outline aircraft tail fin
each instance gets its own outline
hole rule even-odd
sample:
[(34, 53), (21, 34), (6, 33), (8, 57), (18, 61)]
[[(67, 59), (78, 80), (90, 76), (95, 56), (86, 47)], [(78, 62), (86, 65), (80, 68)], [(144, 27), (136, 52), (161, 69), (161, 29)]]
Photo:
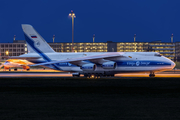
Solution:
[(27, 42), (26, 41), (28, 52), (29, 53), (36, 53)]
[(26, 42), (28, 47), (32, 52), (36, 52), (40, 54), (41, 53), (53, 53), (55, 52), (48, 44), (41, 36), (31, 25), (27, 24), (22, 24), (22, 28), (24, 32)]

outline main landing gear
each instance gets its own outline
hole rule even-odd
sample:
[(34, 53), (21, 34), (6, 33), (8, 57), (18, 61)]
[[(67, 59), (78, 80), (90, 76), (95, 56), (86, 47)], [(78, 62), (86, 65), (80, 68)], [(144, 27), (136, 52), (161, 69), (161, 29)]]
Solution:
[(154, 72), (150, 72), (149, 77), (155, 77), (155, 76)]
[(72, 76), (75, 77), (80, 77), (80, 73), (72, 73)]
[[(110, 74), (96, 73), (84, 73), (84, 77), (89, 78), (96, 78), (109, 77), (114, 77), (114, 74)], [(75, 77), (80, 77), (80, 73), (73, 73), (72, 76)]]
[(96, 73), (92, 74), (88, 73), (86, 73), (85, 72), (84, 77), (89, 78), (96, 78), (109, 77), (114, 77), (114, 74), (110, 74)]

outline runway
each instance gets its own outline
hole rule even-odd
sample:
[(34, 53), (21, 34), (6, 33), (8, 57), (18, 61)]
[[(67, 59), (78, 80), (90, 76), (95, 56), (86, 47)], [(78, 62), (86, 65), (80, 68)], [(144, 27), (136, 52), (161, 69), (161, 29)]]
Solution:
[[(0, 72), (0, 77), (11, 77), (9, 78), (14, 77), (72, 77), (72, 74), (70, 73), (54, 72)], [(132, 78), (135, 77), (133, 78), (142, 77), (140, 78), (145, 77), (149, 77), (149, 74), (143, 73), (130, 73), (126, 74), (115, 74), (115, 78), (124, 77), (124, 78), (128, 78), (128, 77)], [(156, 76), (154, 77), (163, 77), (167, 78), (168, 77), (179, 78), (180, 76), (179, 71), (178, 73), (174, 72), (162, 72), (164, 73), (159, 73), (155, 74)], [(84, 77), (82, 74), (80, 77)]]

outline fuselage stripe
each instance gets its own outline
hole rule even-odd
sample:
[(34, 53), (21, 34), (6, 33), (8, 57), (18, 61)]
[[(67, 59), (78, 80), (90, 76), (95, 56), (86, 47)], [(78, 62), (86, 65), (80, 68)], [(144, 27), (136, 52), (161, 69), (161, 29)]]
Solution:
[[(49, 62), (51, 62), (51, 59), (41, 51), (34, 46), (34, 41), (33, 41), (24, 33), (26, 41), (31, 47), (34, 51), (35, 51), (41, 56), (42, 56), (43, 59)], [(58, 70), (62, 70), (54, 64), (52, 64), (53, 67)]]

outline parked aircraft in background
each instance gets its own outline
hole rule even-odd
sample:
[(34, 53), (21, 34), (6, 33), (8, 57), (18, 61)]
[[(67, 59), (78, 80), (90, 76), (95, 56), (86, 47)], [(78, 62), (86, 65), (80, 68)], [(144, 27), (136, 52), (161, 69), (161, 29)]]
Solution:
[(13, 67), (15, 72), (16, 71), (17, 71), (18, 68), (22, 68), (28, 71), (29, 70), (30, 70), (29, 64), (30, 65), (34, 64), (26, 60), (16, 59), (9, 59), (4, 62), (6, 63), (3, 63), (0, 67), (1, 69), (3, 66), (6, 71), (8, 69), (10, 72)]
[(27, 60), (31, 62), (36, 64), (30, 66), (43, 66), (48, 67), (52, 69), (63, 71), (74, 72), (72, 76), (80, 76), (80, 74), (82, 74), (86, 77), (91, 77), (89, 76), (94, 75), (95, 77), (104, 76), (115, 76), (113, 75), (119, 73), (140, 72), (144, 72), (149, 73), (149, 76), (155, 76), (155, 72), (157, 72), (169, 70), (173, 69), (175, 67), (175, 63), (169, 59), (163, 56), (156, 52), (90, 52), (68, 53), (58, 53), (54, 51), (40, 35), (36, 31), (32, 26), (27, 24), (23, 24), (22, 26), (27, 44), (28, 48), (31, 52), (27, 54), (25, 54), (18, 56), (19, 59), (24, 58), (29, 59)]

